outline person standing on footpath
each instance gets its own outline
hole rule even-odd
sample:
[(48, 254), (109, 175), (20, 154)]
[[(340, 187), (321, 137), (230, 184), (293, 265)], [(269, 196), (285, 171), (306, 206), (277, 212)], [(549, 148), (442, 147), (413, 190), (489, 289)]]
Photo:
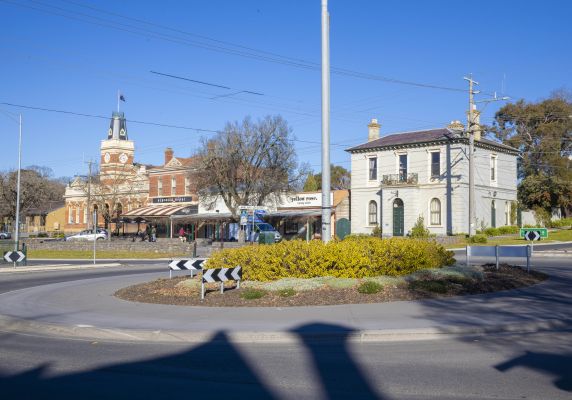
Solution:
[(156, 228), (157, 227), (153, 226), (151, 232), (151, 236), (152, 242), (156, 242)]

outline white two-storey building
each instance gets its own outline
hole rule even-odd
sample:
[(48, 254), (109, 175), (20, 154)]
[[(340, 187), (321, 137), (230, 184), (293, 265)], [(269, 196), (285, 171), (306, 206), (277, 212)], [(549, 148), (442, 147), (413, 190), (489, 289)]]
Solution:
[[(380, 126), (374, 118), (369, 125), (368, 142), (348, 149), (351, 154), (351, 233), (371, 233), (376, 226), (381, 226), (384, 236), (404, 236), (411, 230), (419, 216), (423, 216), (426, 227), (434, 234), (445, 235), (469, 232), (469, 164), (468, 160), (469, 140), (463, 129), (463, 125), (457, 121), (445, 128), (392, 134), (379, 138)], [(475, 182), (476, 228), (510, 225), (510, 209), (517, 196), (517, 159), (518, 151), (514, 148), (485, 139), (477, 132), (475, 136)]]

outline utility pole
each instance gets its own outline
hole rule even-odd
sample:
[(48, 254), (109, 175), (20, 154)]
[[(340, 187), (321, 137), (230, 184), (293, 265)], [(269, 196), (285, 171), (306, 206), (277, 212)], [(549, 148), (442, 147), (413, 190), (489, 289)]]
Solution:
[(471, 74), (469, 78), (465, 77), (463, 78), (469, 82), (469, 105), (467, 127), (467, 133), (469, 136), (469, 228), (468, 232), (470, 237), (475, 234), (475, 225), (476, 221), (475, 214), (475, 203), (474, 162), (474, 117), (475, 104), (474, 101), (474, 94), (480, 93), (477, 91), (473, 91), (473, 86), (474, 84), (478, 85), (478, 82), (474, 81)]
[(321, 49), (322, 47), (322, 229), (321, 236), (324, 243), (330, 242), (331, 236), (331, 214), (330, 191), (330, 89), (330, 71), (329, 48), (329, 23), (328, 0), (322, 0), (321, 4), (322, 10), (321, 16), (322, 40)]
[(476, 218), (475, 213), (476, 209), (475, 202), (475, 184), (474, 180), (475, 174), (474, 150), (475, 130), (480, 130), (478, 119), (480, 113), (476, 108), (476, 103), (490, 103), (496, 101), (503, 101), (511, 99), (507, 96), (505, 96), (498, 98), (495, 91), (493, 98), (477, 101), (474, 100), (474, 95), (481, 92), (473, 89), (474, 85), (480, 84), (472, 79), (472, 74), (471, 74), (463, 79), (469, 82), (469, 106), (466, 132), (469, 136), (469, 236), (474, 236), (476, 229)]

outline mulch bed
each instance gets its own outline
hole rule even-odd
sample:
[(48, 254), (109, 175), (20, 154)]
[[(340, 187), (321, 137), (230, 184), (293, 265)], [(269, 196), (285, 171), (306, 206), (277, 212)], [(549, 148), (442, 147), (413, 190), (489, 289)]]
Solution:
[(200, 290), (176, 284), (188, 279), (199, 279), (201, 278), (180, 277), (169, 279), (161, 279), (121, 289), (115, 293), (116, 297), (126, 300), (148, 303), (195, 306), (230, 307), (277, 307), (377, 303), (404, 300), (413, 300), (485, 293), (512, 289), (529, 286), (547, 279), (547, 275), (536, 271), (527, 272), (521, 268), (502, 264), (497, 272), (495, 265), (484, 265), (484, 281), (454, 279), (420, 280), (397, 286), (385, 285), (379, 293), (363, 294), (358, 292), (357, 287), (338, 289), (326, 287), (313, 290), (297, 291), (293, 296), (283, 297), (277, 292), (267, 291), (263, 297), (256, 299), (245, 299), (240, 296), (247, 288), (236, 289), (234, 284), (226, 286), (224, 294), (220, 294), (218, 285), (208, 285), (204, 301), (200, 299)]

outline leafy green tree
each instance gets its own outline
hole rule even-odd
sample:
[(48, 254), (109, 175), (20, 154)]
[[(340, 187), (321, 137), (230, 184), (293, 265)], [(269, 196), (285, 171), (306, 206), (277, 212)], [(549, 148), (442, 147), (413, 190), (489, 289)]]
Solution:
[[(343, 167), (331, 164), (330, 171), (330, 175), (331, 189), (350, 189), (351, 177), (351, 173)], [(321, 190), (322, 174), (318, 173), (314, 175), (318, 187), (317, 190)]]
[(518, 173), (520, 182), (518, 190), (519, 201), (529, 209), (536, 209), (541, 208), (550, 212), (553, 207), (560, 207), (566, 216), (572, 215), (572, 103), (570, 94), (562, 91), (553, 94), (550, 98), (536, 103), (528, 103), (523, 100), (505, 105), (496, 113), (493, 126), (488, 128), (487, 132), (503, 143), (515, 147), (521, 151), (521, 155)]
[(423, 239), (424, 238), (429, 238), (431, 235), (430, 231), (425, 226), (424, 222), (424, 218), (421, 216), (419, 216), (415, 224), (412, 228), (410, 233), (410, 237), (413, 238)]
[(304, 184), (303, 191), (305, 192), (309, 192), (318, 191), (319, 187), (314, 175), (311, 173), (309, 173), (306, 180)]

